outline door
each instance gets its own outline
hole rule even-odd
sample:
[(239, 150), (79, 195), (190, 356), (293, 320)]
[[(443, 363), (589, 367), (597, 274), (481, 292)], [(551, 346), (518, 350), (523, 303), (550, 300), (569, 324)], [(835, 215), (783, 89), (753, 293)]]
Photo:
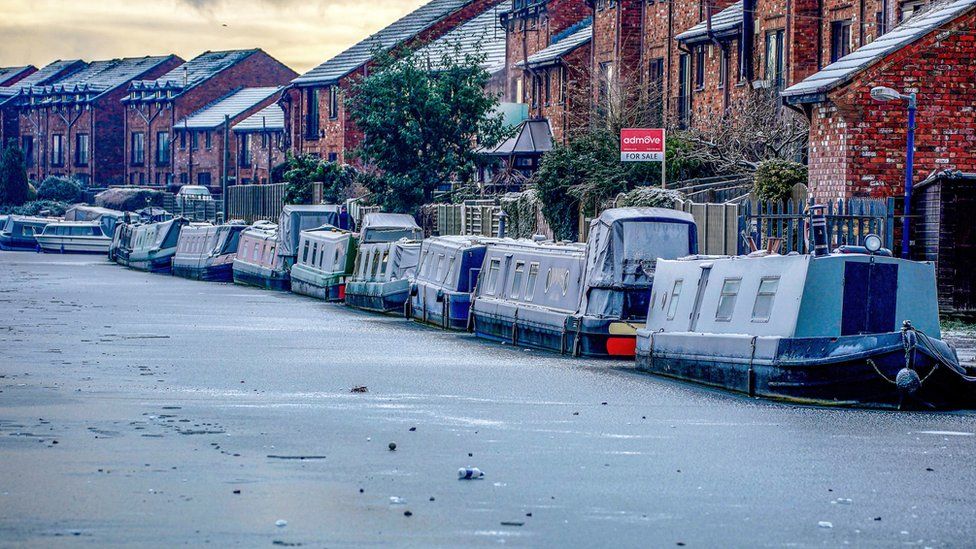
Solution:
[(695, 332), (701, 312), (702, 303), (704, 294), (707, 287), (708, 281), (712, 267), (712, 264), (706, 264), (701, 266), (701, 272), (694, 304), (690, 317), (689, 332)]
[(843, 311), (841, 336), (851, 335), (886, 333), (897, 331), (896, 316), (898, 265), (860, 262), (847, 262), (845, 266)]

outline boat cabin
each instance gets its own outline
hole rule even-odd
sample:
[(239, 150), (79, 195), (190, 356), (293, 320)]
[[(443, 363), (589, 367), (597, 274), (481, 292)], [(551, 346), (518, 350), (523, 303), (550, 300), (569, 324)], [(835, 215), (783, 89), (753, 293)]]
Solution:
[(401, 310), (408, 297), (411, 280), (415, 273), (419, 258), (421, 245), (419, 241), (400, 240), (396, 242), (389, 242), (366, 244), (360, 246), (352, 274), (346, 285), (345, 303), (354, 307), (381, 312), (397, 311)]
[(299, 244), (299, 252), (296, 263), (291, 268), (291, 286), (293, 292), (329, 301), (343, 301), (345, 297), (345, 285), (347, 277), (352, 274), (354, 264), (358, 249), (359, 235), (332, 227), (315, 230), (302, 232)]
[(13, 215), (9, 215), (0, 231), (0, 250), (35, 250), (38, 244), (35, 235), (40, 234), (47, 225), (57, 221), (56, 219)]
[(241, 233), (248, 227), (244, 223), (231, 223), (216, 226), (202, 223), (188, 225), (181, 232), (173, 262), (173, 275), (200, 280), (228, 282), (232, 280), (232, 266), (239, 246)]
[(117, 227), (115, 239), (109, 254), (118, 262), (133, 269), (154, 272), (170, 272), (173, 258), (175, 254), (181, 230), (188, 222), (181, 218), (174, 218), (166, 221), (142, 224), (123, 224)]
[(497, 243), (497, 239), (462, 236), (444, 236), (424, 239), (416, 274), (411, 288), (410, 305), (410, 316), (416, 320), (448, 329), (467, 330), (471, 302), (489, 243)]
[(328, 226), (342, 228), (341, 214), (343, 207), (335, 205), (285, 205), (279, 217), (278, 228), (279, 245), (276, 250), (281, 256), (285, 257), (289, 268), (293, 263), (297, 253), (302, 231)]
[(237, 253), (233, 263), (233, 276), (236, 283), (278, 290), (288, 290), (290, 286), (289, 278), (287, 270), (284, 266), (284, 259), (278, 252), (278, 225), (267, 221), (260, 221), (246, 229), (240, 235)]

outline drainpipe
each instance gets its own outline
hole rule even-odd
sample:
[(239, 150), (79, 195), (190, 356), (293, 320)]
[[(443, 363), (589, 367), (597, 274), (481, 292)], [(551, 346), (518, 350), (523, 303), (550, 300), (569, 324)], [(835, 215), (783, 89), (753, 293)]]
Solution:
[[(711, 42), (720, 49), (720, 59), (723, 66), (720, 70), (724, 70), (726, 76), (723, 91), (723, 112), (727, 112), (730, 105), (730, 88), (728, 64), (727, 46), (716, 38), (712, 29), (712, 20), (714, 4), (714, 0), (708, 0), (706, 8), (706, 35)], [(744, 11), (743, 20), (747, 16)]]
[(666, 46), (667, 69), (665, 79), (665, 89), (664, 93), (665, 109), (664, 120), (670, 115), (671, 110), (672, 82), (671, 80), (673, 72), (673, 54), (672, 50), (673, 36), (673, 8), (674, 2), (667, 2), (668, 20)]
[(743, 0), (743, 14), (742, 33), (740, 41), (740, 68), (742, 76), (751, 84), (754, 78), (754, 34), (755, 30), (754, 17), (756, 0)]
[[(225, 115), (224, 124), (224, 128), (223, 149), (222, 153), (223, 159), (222, 166), (223, 170), (222, 187), (223, 213), (223, 218), (227, 220), (227, 201), (226, 201), (228, 181), (228, 158), (229, 136), (229, 115)], [(236, 173), (236, 166), (235, 168), (235, 175)]]

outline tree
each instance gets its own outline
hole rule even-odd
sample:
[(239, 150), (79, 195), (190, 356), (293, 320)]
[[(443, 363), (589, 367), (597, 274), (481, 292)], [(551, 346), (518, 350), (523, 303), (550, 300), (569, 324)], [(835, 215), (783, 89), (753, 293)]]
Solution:
[(288, 165), (283, 177), (284, 181), (287, 185), (284, 200), (285, 204), (311, 204), (313, 197), (313, 182), (321, 160), (311, 155), (288, 156)]
[(754, 191), (758, 199), (772, 201), (780, 201), (788, 199), (791, 195), (794, 187), (798, 184), (807, 184), (808, 172), (806, 166), (796, 162), (780, 159), (768, 159), (759, 163), (754, 180)]
[(323, 202), (330, 204), (339, 204), (349, 198), (353, 198), (356, 194), (357, 172), (353, 167), (332, 162), (325, 161), (310, 155), (289, 156), (285, 166), (282, 170), (282, 178), (287, 184), (284, 202), (290, 204), (309, 204), (313, 201), (314, 193), (313, 187), (315, 183), (321, 183), (323, 188)]
[(382, 205), (387, 211), (416, 213), (421, 205), (430, 202), (436, 187), (470, 175), (475, 165), (475, 150), (480, 145), (491, 146), (503, 137), (501, 114), (494, 114), (499, 99), (485, 90), (491, 76), (484, 68), (485, 54), (462, 54), (459, 47), (451, 47), (436, 59), (405, 51), (375, 53), (375, 64), (369, 75), (355, 83), (347, 103), (353, 121), (366, 136), (356, 154), (366, 165), (378, 170), (382, 177), (370, 179), (373, 202)]
[(18, 206), (23, 204), (28, 200), (29, 186), (26, 169), (26, 163), (24, 153), (12, 140), (0, 155), (0, 205), (11, 205)]
[(78, 202), (82, 196), (82, 186), (74, 179), (53, 176), (45, 179), (37, 189), (37, 198), (40, 200), (46, 200), (73, 203)]

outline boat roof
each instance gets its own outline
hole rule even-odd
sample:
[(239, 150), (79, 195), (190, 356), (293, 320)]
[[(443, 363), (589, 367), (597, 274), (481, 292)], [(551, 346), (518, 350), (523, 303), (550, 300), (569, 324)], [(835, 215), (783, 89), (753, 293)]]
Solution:
[(682, 212), (677, 210), (662, 208), (626, 207), (628, 208), (614, 208), (606, 210), (599, 216), (598, 221), (607, 225), (619, 222), (641, 220), (659, 220), (681, 222), (695, 224), (694, 218), (690, 213)]
[(371, 229), (375, 230), (380, 229), (419, 229), (419, 226), (411, 215), (405, 214), (373, 212), (365, 215), (362, 222), (361, 230), (364, 231)]
[(283, 206), (282, 213), (313, 212), (339, 212), (341, 207), (338, 205), (321, 204), (317, 205), (287, 205)]

